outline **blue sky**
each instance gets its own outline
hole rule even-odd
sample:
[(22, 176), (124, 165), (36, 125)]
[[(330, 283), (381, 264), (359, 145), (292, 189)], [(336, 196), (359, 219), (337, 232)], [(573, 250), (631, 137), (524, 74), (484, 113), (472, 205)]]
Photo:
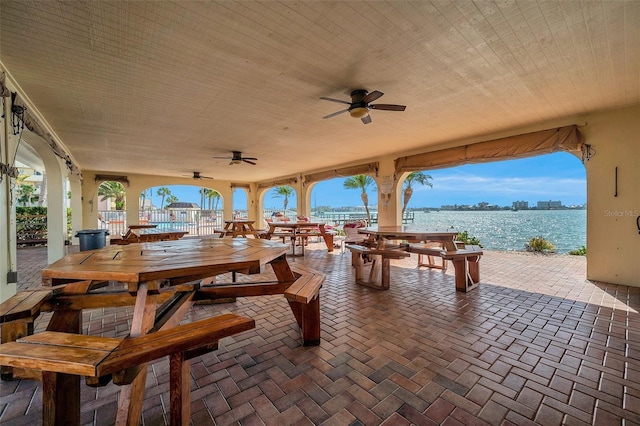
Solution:
[[(581, 205), (586, 203), (586, 171), (580, 159), (570, 154), (562, 152), (523, 159), (461, 166), (424, 172), (432, 177), (433, 188), (414, 184), (414, 192), (409, 207), (439, 207), (446, 204), (468, 204), (473, 205), (483, 201), (501, 206), (511, 206), (513, 201), (528, 201), (530, 206), (538, 201), (559, 200), (565, 205)], [(344, 177), (318, 183), (313, 190), (311, 200), (313, 206), (328, 206), (337, 207), (361, 205), (360, 192), (356, 190), (348, 190), (343, 187)], [(173, 195), (177, 196), (180, 201), (200, 203), (198, 187), (180, 186), (170, 186)], [(283, 198), (273, 198), (271, 193), (267, 193), (265, 200), (265, 208), (282, 208)], [(246, 197), (240, 195), (234, 202), (234, 209), (242, 209), (246, 202)], [(375, 187), (369, 192), (370, 204), (376, 202)], [(160, 201), (154, 190), (154, 205), (159, 205)], [(289, 205), (295, 207), (295, 198), (290, 198)]]

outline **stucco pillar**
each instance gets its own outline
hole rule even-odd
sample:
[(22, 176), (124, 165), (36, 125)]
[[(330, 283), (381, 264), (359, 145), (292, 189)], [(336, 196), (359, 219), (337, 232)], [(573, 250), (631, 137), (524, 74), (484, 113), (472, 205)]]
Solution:
[(67, 228), (66, 211), (64, 199), (66, 198), (64, 181), (66, 174), (62, 161), (50, 152), (46, 155), (40, 155), (44, 163), (47, 176), (47, 226), (48, 234), (47, 241), (48, 263), (51, 263), (63, 257), (66, 253), (65, 243), (67, 238)]
[(138, 185), (134, 185), (130, 184), (128, 188), (126, 184), (122, 184), (125, 186), (125, 207), (127, 222), (125, 225), (135, 225), (139, 224), (140, 212), (140, 194), (144, 188)]
[[(17, 272), (16, 224), (15, 205), (12, 201), (12, 184), (15, 179), (4, 173), (0, 173), (0, 180), (0, 298), (1, 302), (16, 294)], [(10, 121), (8, 119), (11, 106), (7, 98), (3, 104), (4, 108), (2, 114), (4, 118), (0, 118), (1, 127), (0, 132), (0, 144), (2, 148), (0, 152), (0, 162), (5, 167), (10, 166), (13, 160), (12, 155), (16, 150), (18, 139), (12, 134)]]
[(392, 226), (402, 224), (402, 220), (399, 216), (399, 197), (397, 185), (397, 181), (395, 178), (395, 165), (392, 157), (385, 157), (379, 160), (378, 178), (374, 177), (376, 181), (378, 189), (378, 226)]
[(71, 233), (73, 245), (79, 245), (79, 239), (75, 236), (77, 232), (82, 229), (82, 181), (77, 177), (69, 175), (69, 189), (71, 193), (70, 207), (72, 214), (71, 224), (72, 228)]

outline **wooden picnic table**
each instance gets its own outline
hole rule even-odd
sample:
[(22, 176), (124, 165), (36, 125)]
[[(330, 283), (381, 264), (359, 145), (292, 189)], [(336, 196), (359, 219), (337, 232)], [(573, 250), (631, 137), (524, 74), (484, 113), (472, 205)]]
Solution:
[(256, 238), (259, 238), (259, 234), (253, 225), (255, 222), (254, 220), (238, 219), (232, 220), (225, 220), (225, 226), (223, 231), (220, 237), (230, 236), (234, 238), (239, 237), (246, 237), (250, 235)]
[(267, 231), (263, 234), (263, 238), (269, 239), (273, 237), (283, 238), (284, 239), (290, 238), (292, 250), (291, 254), (296, 257), (296, 245), (300, 243), (302, 257), (304, 254), (304, 247), (307, 239), (312, 236), (321, 236), (325, 242), (328, 252), (332, 252), (334, 248), (334, 234), (325, 228), (325, 223), (319, 222), (314, 222), (298, 221), (296, 222), (268, 222), (269, 227)]
[(125, 245), (133, 243), (152, 242), (174, 240), (178, 240), (189, 232), (170, 228), (157, 228), (157, 225), (130, 225), (127, 233), (120, 238), (111, 238), (110, 243), (117, 245)]
[(455, 241), (458, 232), (451, 230), (442, 230), (432, 229), (410, 225), (403, 225), (401, 226), (383, 226), (358, 228), (358, 232), (364, 234), (371, 236), (377, 242), (378, 248), (384, 245), (385, 241), (392, 240), (406, 240), (410, 242), (439, 242), (443, 244), (443, 249), (447, 251), (452, 250), (456, 250)]
[[(480, 279), (479, 260), (483, 253), (479, 246), (474, 246), (463, 248), (457, 246), (455, 240), (458, 232), (453, 230), (442, 230), (432, 229), (411, 225), (385, 226), (358, 228), (358, 232), (369, 235), (371, 248), (358, 245), (351, 248), (353, 265), (356, 269), (356, 283), (384, 290), (389, 289), (390, 271), (389, 259), (398, 258), (397, 251), (405, 251), (411, 253), (416, 253), (420, 256), (425, 255), (429, 257), (429, 262), (424, 264), (419, 257), (419, 266), (426, 266), (432, 268), (446, 269), (446, 261), (451, 259), (455, 269), (456, 290), (468, 292), (477, 286)], [(368, 250), (371, 254), (372, 261), (368, 280), (364, 278), (363, 270), (365, 265), (363, 257)], [(432, 255), (442, 258), (442, 265), (436, 265), (431, 259)], [(404, 242), (399, 244), (389, 244), (392, 240)], [(438, 247), (429, 247), (429, 243), (437, 243)], [(382, 275), (378, 284), (378, 274)]]
[[(80, 334), (82, 330), (82, 309), (134, 305), (129, 337), (140, 337), (157, 330), (177, 326), (194, 301), (233, 297), (275, 294), (285, 294), (300, 328), (305, 345), (317, 345), (320, 341), (320, 322), (318, 292), (325, 275), (306, 270), (300, 273), (286, 261), (287, 245), (262, 239), (246, 239), (193, 238), (193, 239), (106, 247), (101, 249), (70, 254), (45, 268), (42, 272), (43, 284), (53, 289), (51, 298), (45, 303), (55, 311), (46, 330)], [(44, 394), (43, 410), (55, 413), (64, 413), (70, 424), (79, 423), (79, 376), (63, 375), (66, 379), (43, 384)], [(116, 424), (138, 424), (141, 414), (147, 367), (143, 363), (130, 383), (121, 387)], [(269, 265), (275, 274), (276, 280), (224, 285), (203, 286), (197, 281), (228, 272), (259, 274), (265, 265)], [(97, 284), (106, 281), (121, 281), (127, 286), (125, 292), (93, 291)], [(68, 424), (63, 420), (56, 424)]]

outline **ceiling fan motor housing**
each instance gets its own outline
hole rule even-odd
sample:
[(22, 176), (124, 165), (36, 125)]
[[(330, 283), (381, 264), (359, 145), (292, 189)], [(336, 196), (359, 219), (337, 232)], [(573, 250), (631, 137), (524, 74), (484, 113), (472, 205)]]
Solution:
[(363, 101), (368, 92), (362, 89), (358, 89), (351, 92), (352, 102), (348, 110), (351, 117), (360, 119), (365, 116), (369, 113), (369, 109), (367, 103)]

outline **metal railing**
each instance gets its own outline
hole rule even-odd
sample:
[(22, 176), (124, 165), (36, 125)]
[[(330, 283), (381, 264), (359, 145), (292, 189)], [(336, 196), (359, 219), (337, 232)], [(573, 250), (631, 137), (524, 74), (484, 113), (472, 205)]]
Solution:
[[(222, 217), (222, 211), (218, 210), (157, 210), (153, 211), (141, 212), (139, 219), (139, 224), (144, 225), (146, 224), (153, 225), (160, 229), (171, 229), (185, 231), (191, 235), (202, 236), (215, 234), (214, 230), (218, 230), (224, 228), (224, 223)], [(99, 211), (99, 219), (98, 228), (108, 230), (111, 236), (123, 235), (127, 232), (129, 223), (127, 223), (126, 211)]]
[[(312, 215), (330, 223), (335, 223), (336, 225), (340, 225), (351, 222), (363, 220), (367, 220), (367, 215), (363, 212), (316, 212)], [(414, 212), (405, 212), (403, 219), (403, 224), (414, 223)], [(378, 212), (371, 212), (370, 215), (371, 216), (370, 225), (378, 223)]]

